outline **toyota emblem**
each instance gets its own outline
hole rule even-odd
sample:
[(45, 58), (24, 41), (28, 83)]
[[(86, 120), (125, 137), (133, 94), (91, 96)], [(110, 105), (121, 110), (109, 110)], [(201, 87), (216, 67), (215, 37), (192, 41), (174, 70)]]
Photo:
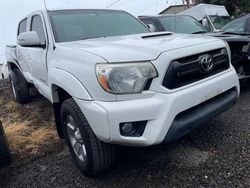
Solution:
[(202, 58), (200, 61), (200, 64), (203, 71), (208, 72), (212, 70), (214, 66), (214, 63), (212, 57), (209, 55), (207, 55), (203, 57)]

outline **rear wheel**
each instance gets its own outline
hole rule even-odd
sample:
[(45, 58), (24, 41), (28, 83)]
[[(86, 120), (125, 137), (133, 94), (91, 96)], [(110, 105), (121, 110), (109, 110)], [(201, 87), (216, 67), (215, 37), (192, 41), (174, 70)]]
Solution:
[(20, 71), (21, 70), (15, 69), (10, 72), (10, 82), (11, 88), (13, 95), (15, 101), (21, 104), (23, 104), (28, 103), (30, 99), (29, 98), (29, 89), (28, 84), (24, 77)]
[(9, 164), (11, 160), (11, 157), (9, 148), (7, 140), (5, 134), (4, 130), (2, 126), (2, 124), (0, 121), (0, 167), (2, 167)]
[(61, 121), (63, 124), (63, 131), (67, 145), (68, 145), (71, 153), (75, 162), (83, 174), (88, 176), (92, 176), (102, 172), (109, 167), (114, 163), (115, 155), (115, 151), (114, 146), (100, 141), (95, 135), (83, 114), (73, 99), (72, 98), (63, 102), (61, 110)]

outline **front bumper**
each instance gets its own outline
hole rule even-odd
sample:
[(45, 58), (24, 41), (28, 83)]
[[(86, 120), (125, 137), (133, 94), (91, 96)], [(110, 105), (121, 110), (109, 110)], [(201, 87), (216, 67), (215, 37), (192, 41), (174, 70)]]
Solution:
[[(147, 146), (159, 144), (165, 141), (170, 141), (179, 137), (207, 121), (220, 114), (231, 107), (235, 102), (239, 94), (239, 82), (234, 70), (231, 70), (216, 77), (210, 78), (203, 82), (181, 90), (171, 93), (167, 93), (155, 92), (154, 95), (148, 98), (113, 102), (93, 101), (86, 101), (75, 99), (77, 103), (86, 117), (93, 131), (99, 139), (105, 142), (130, 146)], [(147, 121), (147, 124), (141, 137), (129, 137), (121, 136), (119, 127), (120, 123), (129, 122), (136, 122), (138, 121)]]
[(217, 116), (231, 108), (236, 102), (237, 100), (237, 92), (236, 87), (232, 89), (227, 91), (209, 100), (183, 112), (177, 115), (172, 124), (165, 138), (164, 137), (164, 142), (169, 142), (177, 139), (185, 135), (194, 129), (202, 125), (209, 120)]

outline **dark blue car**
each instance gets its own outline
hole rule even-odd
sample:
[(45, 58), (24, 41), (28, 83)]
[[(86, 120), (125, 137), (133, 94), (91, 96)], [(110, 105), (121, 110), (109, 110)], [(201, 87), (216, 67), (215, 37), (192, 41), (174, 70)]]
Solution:
[(9, 164), (11, 160), (11, 157), (9, 148), (5, 133), (3, 128), (2, 125), (1, 120), (0, 122), (0, 168)]
[(227, 42), (230, 48), (231, 52), (231, 60), (232, 64), (236, 70), (239, 77), (239, 79), (243, 79), (250, 78), (250, 13), (229, 23), (222, 28), (221, 32), (213, 33), (209, 33), (206, 29), (202, 24), (192, 17), (187, 15), (169, 15), (147, 16), (140, 16), (139, 19), (147, 25), (153, 31), (159, 32), (164, 31), (168, 31), (177, 33), (198, 34), (202, 34), (215, 37), (220, 38)]
[(241, 33), (250, 34), (250, 14), (246, 14), (248, 15), (245, 15), (230, 22), (221, 29), (222, 32), (232, 32)]

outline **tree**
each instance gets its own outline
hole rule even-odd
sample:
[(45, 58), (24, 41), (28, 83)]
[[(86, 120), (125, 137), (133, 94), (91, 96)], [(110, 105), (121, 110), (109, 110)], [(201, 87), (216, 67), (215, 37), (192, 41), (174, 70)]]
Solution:
[(233, 16), (231, 15), (237, 16), (243, 13), (247, 13), (250, 12), (250, 1), (248, 0), (197, 0), (197, 3), (204, 3), (211, 4), (224, 5), (228, 11), (231, 16)]

